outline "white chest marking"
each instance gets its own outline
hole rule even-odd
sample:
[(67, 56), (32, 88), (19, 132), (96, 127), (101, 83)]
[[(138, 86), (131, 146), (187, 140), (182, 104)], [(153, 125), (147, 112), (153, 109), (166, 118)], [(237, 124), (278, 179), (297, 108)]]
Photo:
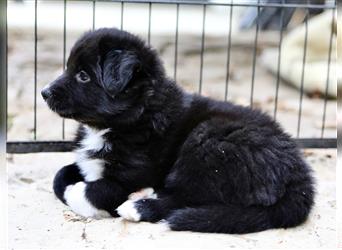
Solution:
[(85, 130), (86, 134), (84, 138), (81, 142), (81, 148), (76, 151), (77, 155), (77, 159), (76, 161), (79, 168), (86, 181), (95, 181), (102, 178), (103, 171), (104, 169), (105, 161), (101, 159), (97, 159), (89, 158), (87, 151), (89, 150), (96, 151), (100, 151), (105, 145), (105, 140), (103, 135), (110, 131), (110, 129), (98, 130), (91, 128), (85, 126)]

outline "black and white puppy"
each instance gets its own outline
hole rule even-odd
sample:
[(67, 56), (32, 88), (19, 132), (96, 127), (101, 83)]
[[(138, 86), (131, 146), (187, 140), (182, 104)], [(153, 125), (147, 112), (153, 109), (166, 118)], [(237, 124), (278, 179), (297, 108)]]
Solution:
[(54, 189), (56, 196), (78, 214), (87, 217), (120, 216), (128, 220), (156, 222), (162, 220), (173, 230), (186, 230), (202, 232), (235, 233), (248, 233), (274, 228), (284, 228), (296, 226), (305, 221), (313, 205), (314, 194), (313, 181), (310, 167), (305, 163), (294, 141), (268, 116), (261, 112), (227, 102), (222, 102), (184, 92), (175, 82), (167, 77), (162, 64), (156, 52), (137, 36), (117, 29), (100, 29), (85, 34), (75, 44), (70, 54), (65, 72), (52, 83), (43, 89), (42, 95), (51, 109), (62, 117), (73, 119), (81, 123), (76, 138), (77, 162), (61, 168), (54, 180)]

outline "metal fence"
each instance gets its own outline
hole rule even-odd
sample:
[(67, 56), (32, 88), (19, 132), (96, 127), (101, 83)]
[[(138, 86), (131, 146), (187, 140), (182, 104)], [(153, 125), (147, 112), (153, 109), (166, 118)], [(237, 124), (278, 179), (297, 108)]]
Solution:
[[(276, 62), (278, 69), (278, 74), (276, 74), (276, 90), (274, 94), (275, 101), (273, 113), (274, 117), (277, 116), (279, 96), (280, 75), (282, 42), (284, 29), (284, 10), (297, 8), (305, 10), (308, 17), (310, 10), (321, 10), (332, 9), (335, 13), (336, 5), (336, 1), (327, 1), (323, 4), (315, 4), (308, 1), (263, 1), (259, 0), (239, 1), (228, 0), (224, 1), (210, 0), (212, 1), (188, 0), (106, 0), (87, 1), (92, 4), (92, 28), (95, 29), (96, 15), (96, 7), (99, 2), (117, 2), (120, 6), (121, 23), (117, 26), (122, 29), (124, 25), (125, 5), (129, 3), (133, 3), (147, 5), (148, 9), (148, 15), (147, 40), (149, 44), (151, 40), (151, 17), (153, 14), (153, 7), (157, 4), (166, 4), (175, 5), (176, 10), (174, 38), (170, 42), (174, 43), (174, 63), (173, 78), (177, 78), (178, 57), (179, 23), (180, 6), (189, 5), (200, 6), (202, 9), (202, 17), (200, 43), (200, 55), (198, 92), (202, 93), (203, 79), (204, 58), (206, 51), (205, 39), (206, 37), (206, 22), (207, 8), (210, 6), (229, 6), (230, 8), (226, 18), (230, 20), (228, 30), (226, 63), (225, 100), (227, 100), (230, 84), (229, 70), (231, 65), (231, 45), (232, 33), (231, 20), (235, 7), (255, 7), (257, 10), (257, 18), (263, 9), (272, 8), (281, 8), (279, 36), (278, 57)], [(14, 153), (47, 152), (64, 152), (72, 150), (73, 142), (65, 139), (65, 122), (61, 119), (62, 125), (61, 140), (48, 141), (37, 140), (37, 93), (39, 93), (37, 86), (37, 59), (38, 53), (37, 46), (39, 42), (38, 37), (38, 32), (39, 26), (37, 20), (37, 12), (40, 2), (36, 0), (27, 0), (34, 2), (35, 13), (34, 18), (34, 65), (33, 69), (34, 79), (33, 83), (34, 87), (34, 114), (33, 136), (32, 140), (7, 141), (7, 153)], [(327, 93), (329, 86), (330, 77), (331, 51), (333, 40), (333, 34), (331, 31), (329, 54), (327, 58), (328, 71), (327, 69), (325, 94), (322, 100), (323, 104), (323, 111), (321, 115), (321, 136), (317, 138), (301, 138), (299, 134), (303, 117), (302, 110), (304, 91), (304, 77), (306, 61), (306, 52), (308, 40), (308, 18), (305, 18), (305, 32), (304, 49), (302, 65), (302, 74), (299, 98), (298, 100), (297, 141), (302, 147), (311, 148), (328, 148), (336, 147), (337, 137), (328, 138), (323, 135), (326, 128)], [(253, 99), (255, 90), (255, 81), (257, 58), (257, 49), (261, 29), (258, 17), (255, 25), (253, 58), (251, 66), (251, 79), (249, 92), (250, 94), (250, 104), (253, 108)], [(66, 43), (67, 15), (67, 0), (62, 2), (64, 8), (63, 31), (63, 69), (65, 69), (65, 64), (67, 52)], [(3, 83), (7, 88), (8, 84), (7, 71), (8, 73), (7, 53), (3, 53), (0, 58), (7, 63), (0, 65), (1, 71), (6, 73), (3, 76)], [(7, 28), (5, 24), (1, 30), (3, 41), (7, 44), (8, 35)], [(6, 16), (6, 2), (2, 10)], [(73, 0), (74, 3), (82, 0)]]

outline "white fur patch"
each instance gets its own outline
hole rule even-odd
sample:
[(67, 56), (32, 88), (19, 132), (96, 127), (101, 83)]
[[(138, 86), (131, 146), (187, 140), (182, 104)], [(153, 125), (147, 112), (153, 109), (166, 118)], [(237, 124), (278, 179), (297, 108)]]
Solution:
[(149, 187), (147, 188), (145, 188), (133, 193), (131, 193), (128, 197), (129, 200), (133, 200), (148, 199), (157, 199), (157, 194), (155, 193), (153, 188)]
[(102, 175), (104, 168), (105, 161), (100, 159), (89, 159), (85, 157), (86, 158), (78, 158), (77, 161), (77, 165), (81, 171), (81, 173), (84, 177), (85, 180), (89, 182), (91, 181), (95, 181), (100, 179), (103, 177)]
[(119, 215), (123, 218), (130, 221), (134, 221), (136, 222), (140, 220), (141, 216), (135, 207), (135, 201), (129, 200), (128, 200), (125, 202), (116, 209)]
[(71, 209), (71, 210), (80, 215), (84, 217), (90, 217), (97, 218), (110, 217), (110, 214), (106, 211), (95, 208), (87, 199), (85, 195), (86, 183), (82, 182), (79, 182), (74, 185), (68, 185), (64, 193), (64, 198), (66, 202)]
[(111, 129), (98, 130), (93, 128), (87, 127), (89, 126), (84, 126), (86, 133), (86, 134), (85, 138), (81, 141), (82, 149), (85, 150), (91, 150), (98, 151), (102, 149), (104, 147), (105, 141), (103, 137), (103, 135), (109, 132), (110, 130)]
[(111, 129), (98, 130), (85, 126), (86, 134), (84, 138), (81, 142), (81, 148), (76, 151), (77, 155), (77, 159), (76, 161), (79, 168), (86, 181), (95, 181), (102, 178), (102, 174), (104, 169), (105, 161), (101, 159), (93, 159), (89, 158), (86, 151), (90, 150), (95, 151), (100, 151), (105, 145), (105, 140), (103, 136), (104, 134), (108, 133)]

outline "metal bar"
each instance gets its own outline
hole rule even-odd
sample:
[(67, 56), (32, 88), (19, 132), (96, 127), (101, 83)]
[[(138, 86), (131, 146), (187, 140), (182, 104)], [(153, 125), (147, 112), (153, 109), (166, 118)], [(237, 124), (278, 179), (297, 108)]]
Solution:
[(34, 34), (34, 140), (38, 139), (37, 138), (37, 45), (38, 41), (37, 30), (37, 12), (38, 2), (39, 1), (35, 0), (35, 10), (34, 15), (35, 15)]
[[(254, 91), (255, 77), (256, 65), (257, 49), (259, 30), (259, 23), (260, 7), (257, 7), (257, 12), (256, 27), (254, 44), (253, 59), (252, 76), (251, 88), (250, 97), (250, 105), (253, 109), (253, 99)], [(261, 0), (258, 0), (258, 4), (260, 1)]]
[[(328, 60), (327, 75), (325, 92), (324, 105), (322, 121), (321, 136), (322, 139), (324, 135), (325, 125), (326, 116), (327, 104), (327, 100), (330, 78), (330, 74), (331, 56), (332, 50), (333, 32), (333, 27), (331, 27), (331, 30), (329, 44)], [(333, 26), (335, 11), (332, 11), (332, 21), (331, 26)]]
[(151, 16), (152, 8), (152, 4), (150, 1), (149, 6), (149, 12), (148, 27), (148, 45), (150, 45), (151, 35)]
[(202, 30), (201, 47), (200, 65), (200, 71), (199, 88), (199, 94), (201, 94), (202, 90), (203, 72), (203, 64), (204, 56), (205, 38), (205, 31), (206, 13), (206, 5), (203, 5), (203, 13), (202, 26)]
[(229, 78), (230, 76), (230, 68), (231, 50), (231, 44), (232, 26), (232, 25), (233, 7), (234, 6), (230, 6), (229, 21), (229, 31), (228, 36), (227, 53), (227, 62), (226, 67), (227, 71), (226, 73), (225, 90), (225, 101), (227, 101), (228, 97)]
[(93, 11), (92, 15), (93, 17), (92, 26), (92, 30), (95, 30), (96, 14), (96, 0), (93, 0), (92, 11)]
[(0, 1), (0, 139), (1, 143), (0, 148), (0, 155), (4, 152), (6, 145), (4, 145), (7, 138), (7, 97), (8, 75), (8, 41), (7, 36), (8, 38), (7, 21), (7, 1)]
[[(63, 72), (66, 68), (66, 24), (67, 4), (67, 0), (64, 0), (64, 4), (63, 6), (64, 10), (63, 17)], [(65, 137), (65, 120), (63, 117), (62, 122), (62, 138), (64, 141)]]
[[(122, 2), (131, 3), (147, 3), (152, 2), (150, 3), (165, 4), (173, 4), (196, 5), (220, 6), (252, 7), (263, 7), (286, 8), (293, 8), (316, 9), (333, 9), (337, 6), (333, 3), (321, 4), (311, 4), (289, 3), (284, 4), (278, 3), (267, 3), (263, 2), (258, 4), (254, 2), (233, 2), (228, 3), (217, 0), (208, 1), (194, 0), (96, 0), (99, 2), (119, 2), (124, 3)], [(86, 0), (72, 0), (78, 2), (83, 2)], [(85, 1), (91, 1), (87, 0)]]
[(176, 82), (177, 72), (178, 55), (178, 44), (179, 22), (179, 9), (180, 5), (178, 3), (176, 6), (176, 24), (175, 41), (175, 46), (174, 63), (174, 79)]
[(5, 215), (7, 210), (7, 204), (6, 200), (8, 192), (7, 181), (7, 170), (5, 152), (6, 152), (7, 128), (7, 86), (8, 80), (7, 76), (8, 72), (8, 58), (7, 54), (8, 50), (8, 37), (7, 14), (7, 1), (0, 1), (0, 182), (1, 184), (0, 199), (6, 201), (2, 203), (2, 207), (0, 215), (0, 219), (4, 226), (0, 227), (1, 234), (5, 237), (0, 236), (1, 245), (3, 249), (7, 249), (8, 245), (6, 238), (8, 231), (6, 226), (8, 221)]
[(74, 142), (70, 141), (37, 141), (33, 142), (27, 141), (29, 142), (7, 142), (7, 153), (30, 153), (51, 152), (68, 152), (73, 150), (75, 146)]
[(6, 93), (5, 94), (4, 100), (5, 104), (3, 107), (5, 108), (6, 119), (5, 126), (5, 139), (7, 142), (8, 122), (7, 120), (8, 116), (8, 6), (7, 1), (4, 1), (5, 9), (4, 7), (5, 13), (4, 17), (5, 19), (4, 23), (5, 25), (5, 40), (4, 38), (5, 49), (4, 53), (6, 54), (4, 74), (6, 83), (5, 87), (5, 91), (2, 93)]
[(121, 18), (120, 29), (123, 30), (123, 24), (124, 10), (124, 2), (121, 2)]
[(304, 148), (336, 148), (337, 146), (337, 138), (326, 138), (322, 139), (318, 138), (297, 138), (295, 140), (299, 147)]
[(302, 67), (301, 82), (300, 92), (299, 109), (298, 115), (297, 130), (297, 138), (298, 138), (300, 133), (300, 129), (302, 113), (302, 108), (304, 89), (304, 83), (305, 73), (306, 59), (307, 49), (308, 31), (308, 19), (309, 15), (308, 10), (306, 10), (305, 21), (305, 36), (304, 40), (303, 57)]
[[(284, 15), (284, 9), (281, 9), (280, 24), (279, 38), (278, 53), (277, 69), (276, 88), (275, 98), (274, 115), (273, 114), (274, 119), (276, 119), (278, 106), (279, 88), (280, 84), (281, 63), (282, 48), (283, 40), (283, 33)], [(281, 1), (284, 2), (284, 0)]]
[[(7, 143), (7, 153), (18, 153), (16, 154), (25, 153), (29, 153), (52, 152), (69, 152), (75, 149), (75, 143), (72, 141), (12, 141)], [(294, 139), (298, 146), (302, 148), (337, 148), (337, 138), (326, 138), (322, 139), (318, 138), (299, 138)]]

